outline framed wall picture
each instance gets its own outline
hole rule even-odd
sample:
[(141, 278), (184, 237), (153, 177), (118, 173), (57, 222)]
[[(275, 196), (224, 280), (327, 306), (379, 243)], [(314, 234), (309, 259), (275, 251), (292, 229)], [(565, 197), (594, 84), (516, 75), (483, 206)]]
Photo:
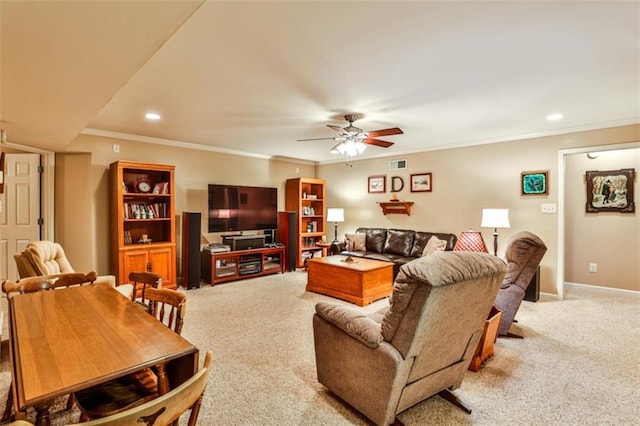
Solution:
[(421, 173), (419, 174), (410, 174), (411, 187), (410, 188), (411, 192), (432, 192), (432, 173)]
[(377, 176), (370, 176), (368, 179), (368, 193), (386, 193), (386, 175), (379, 175)]
[(529, 171), (521, 173), (521, 195), (548, 195), (548, 176), (549, 172), (545, 170), (546, 171)]
[(635, 213), (634, 192), (635, 169), (630, 168), (610, 171), (586, 171), (586, 183), (587, 193), (586, 212), (591, 213), (608, 212)]

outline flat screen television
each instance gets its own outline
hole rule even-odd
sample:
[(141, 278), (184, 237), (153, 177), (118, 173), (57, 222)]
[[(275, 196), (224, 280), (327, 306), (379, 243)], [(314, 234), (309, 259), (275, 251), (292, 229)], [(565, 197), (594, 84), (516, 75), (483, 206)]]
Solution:
[(209, 184), (208, 189), (208, 232), (248, 231), (253, 230), (270, 230), (277, 229), (277, 188), (267, 187)]

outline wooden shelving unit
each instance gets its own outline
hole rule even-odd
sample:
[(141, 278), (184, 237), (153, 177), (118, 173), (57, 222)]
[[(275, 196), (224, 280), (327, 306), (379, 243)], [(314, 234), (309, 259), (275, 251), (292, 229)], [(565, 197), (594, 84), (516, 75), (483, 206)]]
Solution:
[(127, 283), (129, 273), (133, 271), (149, 271), (162, 275), (162, 287), (176, 289), (175, 207), (174, 194), (174, 166), (135, 162), (119, 161), (110, 164), (111, 254), (112, 273), (116, 275), (118, 283)]
[(206, 249), (202, 251), (201, 277), (203, 281), (207, 282), (213, 285), (221, 283), (272, 274), (284, 272), (284, 259), (285, 247), (272, 247), (268, 248), (235, 251), (219, 253), (214, 253)]
[(380, 202), (378, 203), (382, 209), (383, 214), (387, 215), (388, 214), (404, 214), (411, 215), (411, 208), (414, 204), (414, 202), (404, 201), (395, 201), (393, 202)]
[(306, 178), (295, 178), (286, 180), (285, 207), (287, 211), (296, 211), (296, 221), (297, 237), (298, 245), (296, 266), (300, 268), (304, 266), (304, 260), (307, 258), (321, 255), (323, 249), (316, 244), (325, 238), (326, 228), (325, 183), (323, 179)]

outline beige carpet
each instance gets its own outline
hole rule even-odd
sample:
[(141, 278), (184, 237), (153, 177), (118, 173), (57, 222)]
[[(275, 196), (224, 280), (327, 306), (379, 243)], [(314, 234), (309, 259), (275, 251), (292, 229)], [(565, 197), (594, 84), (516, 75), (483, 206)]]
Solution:
[[(474, 410), (469, 416), (436, 396), (402, 413), (398, 418), (407, 425), (623, 425), (638, 424), (640, 416), (640, 298), (635, 295), (621, 295), (573, 288), (564, 302), (544, 297), (537, 303), (523, 302), (517, 317), (520, 323), (513, 327), (525, 335), (525, 339), (498, 339), (495, 356), (477, 373), (469, 372), (456, 394)], [(203, 350), (214, 350), (214, 368), (205, 397), (199, 423), (203, 425), (367, 425), (368, 421), (330, 394), (316, 381), (311, 320), (316, 302), (333, 299), (305, 291), (306, 272), (294, 272), (187, 291), (187, 315), (183, 335)], [(78, 416), (61, 410), (65, 399), (60, 397), (52, 411), (53, 425), (63, 425)], [(1, 408), (9, 385), (8, 361), (4, 350), (0, 366)], [(372, 310), (383, 306), (388, 302), (381, 300), (363, 309)]]

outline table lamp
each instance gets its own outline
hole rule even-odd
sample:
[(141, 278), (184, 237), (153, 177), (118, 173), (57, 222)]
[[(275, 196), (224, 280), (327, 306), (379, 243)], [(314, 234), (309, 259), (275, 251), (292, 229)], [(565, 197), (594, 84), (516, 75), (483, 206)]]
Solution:
[(333, 243), (339, 244), (338, 235), (338, 222), (344, 222), (344, 208), (327, 208), (327, 218), (326, 220), (330, 222), (334, 222), (335, 235)]
[(509, 209), (482, 209), (482, 214), (481, 227), (490, 228), (494, 228), (493, 237), (494, 235), (494, 255), (497, 256), (498, 240), (498, 235), (497, 228), (510, 228), (509, 217)]

